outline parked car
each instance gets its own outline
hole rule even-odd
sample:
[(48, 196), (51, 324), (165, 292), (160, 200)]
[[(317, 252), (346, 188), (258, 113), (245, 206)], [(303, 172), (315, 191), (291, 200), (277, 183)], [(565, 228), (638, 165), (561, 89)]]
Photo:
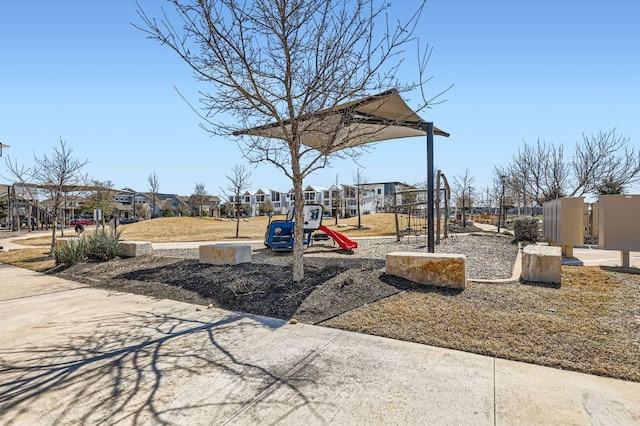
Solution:
[(143, 219), (137, 218), (120, 218), (119, 220), (119, 224), (121, 225), (135, 223), (139, 222)]
[(75, 218), (68, 220), (67, 223), (70, 226), (75, 226), (80, 225), (85, 226), (90, 225), (94, 225), (94, 223), (93, 219), (87, 218)]

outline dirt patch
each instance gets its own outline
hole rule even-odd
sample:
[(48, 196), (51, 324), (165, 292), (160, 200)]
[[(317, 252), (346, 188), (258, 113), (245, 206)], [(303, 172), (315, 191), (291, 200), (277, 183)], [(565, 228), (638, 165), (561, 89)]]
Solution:
[(310, 259), (305, 266), (305, 279), (299, 283), (291, 280), (291, 266), (256, 263), (228, 266), (220, 266), (201, 264), (196, 260), (186, 260), (155, 256), (147, 256), (142, 258), (118, 259), (105, 263), (89, 263), (81, 264), (59, 271), (55, 275), (106, 289), (146, 295), (158, 298), (167, 298), (206, 306), (210, 304), (223, 309), (285, 319), (293, 318), (306, 323), (315, 324), (357, 307), (370, 303), (401, 291), (402, 284), (392, 285), (405, 280), (387, 276), (383, 282), (383, 264), (353, 259), (348, 267), (342, 262), (333, 262), (328, 259)]

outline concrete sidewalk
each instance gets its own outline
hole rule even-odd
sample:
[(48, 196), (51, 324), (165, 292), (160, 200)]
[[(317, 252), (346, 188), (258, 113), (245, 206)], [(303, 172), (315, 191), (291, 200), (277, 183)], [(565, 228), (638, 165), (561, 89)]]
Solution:
[(508, 424), (640, 424), (640, 384), (571, 372), (366, 335), (219, 310), (167, 300), (100, 290), (0, 263), (0, 418), (3, 424), (38, 425), (65, 424), (308, 424)]
[(29, 246), (20, 244), (13, 242), (16, 240), (21, 240), (38, 237), (51, 235), (51, 231), (34, 231), (29, 233), (27, 232), (21, 235), (14, 235), (10, 237), (6, 237), (4, 232), (0, 232), (0, 251), (7, 251), (15, 249), (35, 248), (40, 246)]
[[(604, 250), (596, 248), (586, 247), (575, 247), (573, 250), (574, 257), (570, 258), (563, 258), (562, 265), (579, 266), (618, 266), (622, 265), (621, 252), (616, 250)], [(630, 252), (629, 257), (630, 266), (640, 268), (640, 252)], [(486, 231), (496, 231), (497, 227), (493, 225), (474, 223), (474, 225)]]

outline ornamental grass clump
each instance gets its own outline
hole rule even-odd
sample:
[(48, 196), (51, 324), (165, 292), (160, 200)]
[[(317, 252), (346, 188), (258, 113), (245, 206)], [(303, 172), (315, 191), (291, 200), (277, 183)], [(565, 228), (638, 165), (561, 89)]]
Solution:
[(107, 232), (103, 230), (97, 230), (96, 232), (82, 235), (86, 242), (86, 256), (88, 260), (97, 261), (105, 261), (115, 258), (118, 254), (118, 248), (121, 236), (121, 231), (111, 231)]
[(86, 242), (84, 238), (75, 238), (66, 241), (54, 249), (55, 264), (71, 265), (82, 262), (87, 261), (86, 252)]
[(54, 255), (56, 264), (72, 265), (78, 263), (88, 261), (105, 261), (115, 258), (118, 254), (119, 243), (121, 236), (121, 232), (106, 232), (102, 230), (97, 230), (96, 232), (88, 233), (84, 233), (81, 237), (69, 240), (54, 250)]

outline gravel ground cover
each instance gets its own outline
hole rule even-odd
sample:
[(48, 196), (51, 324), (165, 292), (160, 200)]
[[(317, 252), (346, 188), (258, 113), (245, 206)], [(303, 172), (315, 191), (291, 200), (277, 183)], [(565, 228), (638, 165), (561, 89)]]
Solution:
[[(220, 266), (198, 264), (198, 250), (162, 250), (152, 256), (82, 264), (52, 272), (63, 277), (111, 290), (132, 292), (156, 297), (173, 299), (201, 305), (198, 310), (210, 305), (227, 309), (327, 326), (521, 361), (630, 380), (640, 381), (640, 276), (628, 271), (581, 267), (563, 267), (563, 285), (559, 288), (521, 284), (517, 281), (500, 283), (469, 283), (464, 291), (418, 285), (384, 273), (384, 254), (394, 251), (426, 251), (424, 237), (410, 237), (400, 242), (383, 238), (358, 240), (359, 248), (352, 253), (345, 253), (331, 243), (314, 245), (305, 251), (305, 279), (298, 283), (291, 281), (290, 254), (272, 252), (261, 244), (253, 245), (252, 264)], [(511, 276), (518, 249), (508, 238), (492, 234), (452, 236), (436, 247), (436, 251), (467, 255), (467, 276), (476, 279), (505, 279)]]
[[(484, 234), (475, 234), (459, 236), (455, 235), (441, 241), (435, 248), (436, 253), (445, 253), (466, 254), (467, 278), (480, 279), (505, 279), (511, 277), (518, 249), (517, 244), (512, 243), (510, 237)], [(359, 247), (351, 253), (344, 252), (331, 242), (325, 243), (316, 243), (305, 251), (305, 259), (313, 264), (313, 259), (333, 259), (330, 263), (348, 266), (349, 262), (354, 259), (367, 259), (379, 263), (381, 268), (385, 265), (381, 262), (387, 253), (399, 251), (408, 251), (427, 252), (427, 243), (424, 237), (405, 237), (398, 243), (395, 238), (371, 238), (358, 240)], [(263, 264), (288, 265), (291, 256), (287, 253), (275, 253), (264, 247), (263, 243), (252, 244), (252, 262)], [(198, 249), (165, 249), (157, 251), (157, 255), (190, 259), (199, 259)]]

